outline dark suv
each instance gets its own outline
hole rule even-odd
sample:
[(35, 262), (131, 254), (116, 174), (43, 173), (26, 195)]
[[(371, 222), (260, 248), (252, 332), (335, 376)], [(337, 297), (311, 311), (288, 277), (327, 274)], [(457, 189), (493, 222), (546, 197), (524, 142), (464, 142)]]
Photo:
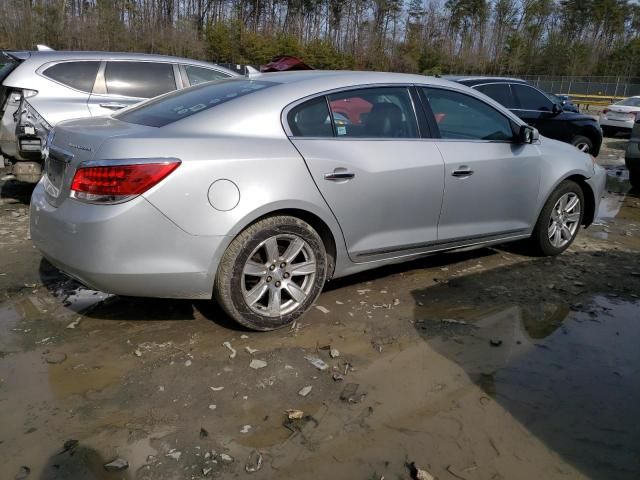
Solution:
[(494, 77), (446, 77), (449, 79), (478, 90), (508, 108), (530, 125), (538, 129), (542, 135), (571, 144), (583, 151), (597, 156), (602, 142), (602, 132), (597, 120), (590, 116), (564, 110), (562, 105), (555, 102), (546, 94), (522, 80), (510, 78)]

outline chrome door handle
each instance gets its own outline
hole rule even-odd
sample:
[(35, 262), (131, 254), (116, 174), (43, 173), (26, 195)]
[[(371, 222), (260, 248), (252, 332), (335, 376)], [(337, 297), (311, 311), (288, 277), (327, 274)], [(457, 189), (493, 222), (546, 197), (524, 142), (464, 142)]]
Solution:
[(452, 176), (457, 177), (467, 177), (473, 175), (474, 171), (470, 169), (466, 166), (462, 166), (452, 172)]
[(355, 174), (347, 171), (343, 171), (336, 169), (336, 171), (329, 173), (324, 174), (324, 180), (334, 181), (349, 180), (354, 178)]
[(127, 106), (126, 104), (123, 104), (112, 102), (108, 103), (100, 103), (99, 106), (105, 108), (115, 110), (116, 110), (128, 107)]

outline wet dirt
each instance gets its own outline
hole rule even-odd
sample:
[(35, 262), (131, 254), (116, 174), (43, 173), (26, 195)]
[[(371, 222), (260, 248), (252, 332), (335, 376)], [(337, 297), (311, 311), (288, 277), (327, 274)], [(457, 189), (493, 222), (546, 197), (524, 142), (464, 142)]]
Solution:
[[(48, 479), (319, 478), (408, 479), (411, 461), (440, 479), (636, 479), (640, 470), (640, 349), (640, 197), (630, 190), (619, 150), (605, 148), (600, 156), (609, 173), (607, 192), (594, 225), (581, 233), (569, 251), (555, 259), (525, 256), (518, 245), (436, 256), (331, 282), (309, 314), (293, 327), (270, 333), (249, 333), (232, 324), (213, 303), (113, 297), (86, 289), (56, 271), (33, 249), (28, 236), (28, 187), (9, 181), (0, 182), (0, 458), (3, 466), (0, 478), (12, 478), (26, 465), (32, 478)], [(118, 457), (128, 460), (127, 470), (108, 473), (102, 465)], [(309, 362), (306, 357), (317, 356), (330, 366), (323, 372)], [(301, 409), (304, 417), (289, 421), (286, 410)], [(249, 368), (252, 359), (265, 361), (265, 368)], [(313, 387), (305, 398), (297, 393), (305, 386)], [(333, 359), (330, 348), (340, 351)]]

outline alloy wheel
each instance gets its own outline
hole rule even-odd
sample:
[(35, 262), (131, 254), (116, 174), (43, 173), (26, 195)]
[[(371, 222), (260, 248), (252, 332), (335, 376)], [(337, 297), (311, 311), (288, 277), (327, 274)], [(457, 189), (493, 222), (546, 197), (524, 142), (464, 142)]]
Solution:
[(313, 290), (317, 268), (315, 255), (310, 245), (300, 237), (292, 234), (282, 234), (269, 237), (260, 243), (253, 251), (243, 266), (242, 277), (242, 293), (247, 306), (256, 313), (271, 317), (277, 317), (285, 315), (293, 311), (304, 303)]
[(552, 246), (556, 248), (562, 248), (570, 242), (575, 234), (579, 226), (581, 210), (580, 199), (576, 193), (569, 192), (559, 198), (552, 210), (548, 228), (548, 237)]
[(589, 145), (585, 142), (580, 142), (575, 145), (581, 152), (588, 153), (590, 152), (590, 145)]

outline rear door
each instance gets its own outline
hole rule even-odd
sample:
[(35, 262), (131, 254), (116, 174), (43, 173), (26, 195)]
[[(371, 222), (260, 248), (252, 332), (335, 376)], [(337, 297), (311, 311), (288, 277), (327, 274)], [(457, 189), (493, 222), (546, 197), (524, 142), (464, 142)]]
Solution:
[(437, 240), (437, 223), (441, 208), (444, 164), (435, 143), (422, 139), (415, 108), (414, 99), (406, 85), (352, 89), (318, 97), (298, 105), (289, 111), (287, 118), (292, 142), (303, 156), (318, 188), (341, 226), (349, 254), (355, 262), (406, 255), (423, 250)]
[(161, 62), (115, 61), (106, 61), (100, 70), (94, 90), (88, 101), (89, 108), (93, 116), (110, 114), (116, 111), (139, 102), (177, 89), (176, 76), (177, 66), (171, 63)]
[(475, 97), (461, 92), (442, 88), (429, 87), (421, 89), (427, 113), (434, 121), (439, 138), (435, 141), (444, 159), (444, 197), (438, 228), (439, 243), (489, 239), (496, 236), (502, 237), (522, 235), (532, 226), (538, 194), (540, 174), (540, 154), (536, 145), (518, 143), (516, 139), (516, 125), (507, 117), (490, 105)]

